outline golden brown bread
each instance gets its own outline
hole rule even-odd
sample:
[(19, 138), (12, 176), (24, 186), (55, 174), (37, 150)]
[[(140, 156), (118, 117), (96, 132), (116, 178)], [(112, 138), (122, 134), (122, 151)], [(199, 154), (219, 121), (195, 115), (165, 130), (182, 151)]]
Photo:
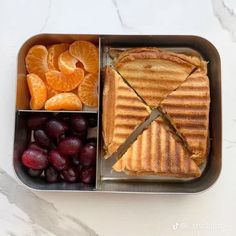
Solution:
[(166, 128), (163, 120), (160, 116), (159, 118), (152, 122), (148, 128), (144, 130), (142, 134), (138, 136), (137, 140), (131, 145), (123, 156), (113, 165), (113, 169), (118, 172), (124, 171), (126, 173), (130, 175), (161, 175), (165, 176), (186, 177), (198, 177), (202, 174), (199, 168), (196, 164), (191, 158), (191, 154), (186, 150), (176, 137), (170, 130)]
[(195, 162), (199, 165), (204, 162), (207, 155), (208, 147), (209, 118), (210, 101), (209, 80), (207, 76), (201, 70), (197, 70), (187, 78), (185, 82), (175, 91), (171, 93), (161, 102), (160, 107), (162, 111), (166, 114), (172, 124), (176, 129), (180, 135), (194, 155), (193, 155)]
[(122, 145), (139, 124), (143, 122), (150, 114), (149, 108), (145, 105), (132, 89), (127, 85), (116, 71), (111, 68), (108, 65), (105, 69), (104, 85), (103, 96), (103, 115), (102, 119), (103, 125), (103, 135), (107, 157), (114, 153), (120, 145)]
[(161, 50), (157, 48), (137, 48), (128, 50), (121, 52), (114, 64), (116, 69), (122, 76), (147, 104), (151, 107), (158, 107), (159, 103), (170, 93), (181, 85), (193, 70), (195, 70), (198, 65), (204, 67), (199, 59), (194, 57), (189, 57), (185, 55)]

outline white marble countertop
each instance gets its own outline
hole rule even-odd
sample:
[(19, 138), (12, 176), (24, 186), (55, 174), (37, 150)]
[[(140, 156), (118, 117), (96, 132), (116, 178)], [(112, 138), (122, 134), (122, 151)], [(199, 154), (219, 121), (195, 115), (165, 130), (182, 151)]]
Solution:
[[(236, 235), (235, 217), (236, 205), (236, 176), (235, 172), (236, 162), (236, 110), (234, 106), (236, 99), (236, 32), (236, 0), (178, 0), (174, 1), (158, 0), (147, 0), (143, 1), (131, 0), (50, 0), (0, 0), (0, 106), (1, 110), (0, 121), (0, 184), (0, 235), (32, 236), (37, 235), (99, 235), (103, 236), (130, 235), (147, 235), (151, 236), (170, 235), (200, 235), (213, 236), (224, 235), (231, 236)], [(42, 32), (51, 33), (91, 33), (128, 34), (190, 34), (205, 37), (215, 45), (221, 55), (222, 67), (223, 131), (223, 166), (220, 178), (211, 189), (203, 193), (195, 195), (151, 195), (64, 193), (40, 192), (32, 192), (21, 187), (15, 180), (12, 165), (12, 156), (16, 84), (16, 57), (19, 48), (24, 41), (31, 36)]]

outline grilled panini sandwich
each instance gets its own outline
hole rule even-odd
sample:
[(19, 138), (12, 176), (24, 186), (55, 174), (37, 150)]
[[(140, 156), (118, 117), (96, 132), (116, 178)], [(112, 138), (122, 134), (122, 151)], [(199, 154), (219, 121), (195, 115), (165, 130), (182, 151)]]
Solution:
[(181, 86), (175, 91), (171, 93), (161, 102), (160, 107), (163, 113), (168, 117), (170, 122), (176, 129), (178, 133), (182, 138), (190, 150), (192, 151), (195, 162), (199, 165), (203, 163), (208, 153), (208, 149), (209, 115), (210, 99), (209, 84), (209, 80), (204, 70), (197, 70), (191, 74)]
[(131, 133), (135, 130), (137, 126), (145, 120), (150, 114), (150, 109), (142, 101), (136, 94), (133, 89), (128, 86), (117, 72), (109, 66), (105, 68), (104, 84), (103, 97), (103, 115), (102, 119), (103, 125), (103, 135), (105, 146), (106, 154), (106, 158), (116, 151), (118, 147), (124, 143)]
[(136, 141), (131, 145), (123, 156), (113, 165), (113, 169), (118, 172), (124, 171), (126, 174), (133, 175), (159, 175), (163, 176), (186, 177), (198, 177), (201, 173), (199, 168), (195, 162), (191, 158), (191, 153), (188, 152), (179, 141), (177, 137), (165, 126), (163, 119), (159, 117), (159, 118), (152, 122), (148, 128), (140, 135), (138, 137)]
[(119, 54), (114, 63), (116, 69), (129, 84), (145, 102), (148, 106), (152, 107), (158, 107), (161, 101), (170, 93), (179, 87), (194, 70), (198, 67), (202, 67), (203, 65), (201, 60), (196, 57), (192, 57), (167, 51), (161, 50), (157, 48), (137, 48), (133, 49), (127, 50)]

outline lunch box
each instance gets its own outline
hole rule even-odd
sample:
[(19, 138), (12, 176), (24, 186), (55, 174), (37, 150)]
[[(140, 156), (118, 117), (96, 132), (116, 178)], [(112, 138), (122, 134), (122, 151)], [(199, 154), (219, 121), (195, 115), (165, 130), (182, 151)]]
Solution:
[[(195, 193), (203, 191), (213, 185), (219, 176), (221, 170), (222, 148), (222, 125), (221, 90), (221, 68), (219, 55), (215, 47), (207, 40), (198, 36), (180, 35), (97, 35), (65, 34), (41, 34), (32, 37), (25, 42), (20, 49), (18, 56), (17, 69), (17, 89), (16, 100), (15, 125), (13, 164), (16, 175), (21, 182), (28, 187), (35, 190), (50, 191), (96, 192), (122, 193), (120, 192), (131, 193)], [(102, 133), (102, 96), (103, 92), (102, 79), (102, 70), (104, 66), (111, 63), (108, 53), (108, 48), (113, 48), (121, 50), (134, 47), (156, 47), (166, 49), (191, 55), (198, 55), (208, 62), (208, 75), (210, 83), (210, 96), (211, 98), (209, 120), (210, 148), (206, 164), (202, 167), (203, 173), (199, 178), (176, 178), (152, 176), (140, 177), (134, 177), (128, 176), (123, 173), (115, 173), (111, 170), (111, 166), (116, 162), (111, 158), (106, 161), (103, 157), (104, 155)], [(96, 181), (94, 186), (87, 185), (80, 183), (69, 183), (63, 182), (50, 184), (42, 179), (32, 178), (26, 172), (21, 162), (21, 156), (27, 145), (30, 135), (27, 129), (26, 120), (29, 114), (38, 112), (55, 113), (82, 113), (88, 116), (92, 114), (97, 117), (97, 125), (96, 134), (97, 138)], [(98, 109), (91, 109), (86, 107), (81, 111), (61, 111), (29, 110), (29, 104), (30, 96), (28, 90), (26, 79), (25, 57), (29, 49), (34, 45), (39, 44), (48, 45), (65, 42), (71, 43), (77, 40), (84, 40), (93, 42), (98, 48), (99, 52), (98, 105)]]

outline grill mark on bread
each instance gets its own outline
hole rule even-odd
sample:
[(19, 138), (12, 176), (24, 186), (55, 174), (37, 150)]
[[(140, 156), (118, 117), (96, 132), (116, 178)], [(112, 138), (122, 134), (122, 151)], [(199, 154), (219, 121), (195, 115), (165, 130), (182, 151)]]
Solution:
[(160, 106), (166, 110), (172, 109), (176, 109), (181, 110), (181, 109), (186, 110), (184, 109), (195, 110), (204, 110), (208, 108), (208, 105), (200, 104), (177, 104), (165, 103), (161, 103), (164, 105)]

